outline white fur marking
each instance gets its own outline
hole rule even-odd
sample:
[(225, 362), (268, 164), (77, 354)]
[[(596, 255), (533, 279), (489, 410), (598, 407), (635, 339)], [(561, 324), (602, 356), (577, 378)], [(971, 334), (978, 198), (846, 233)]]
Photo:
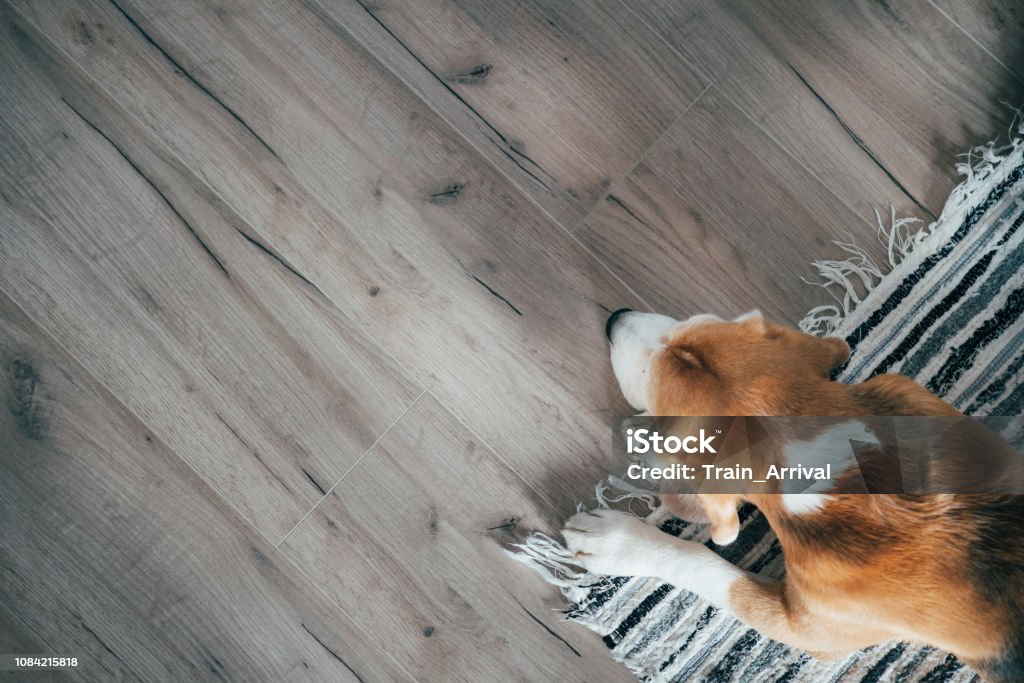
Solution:
[(651, 313), (629, 312), (620, 317), (612, 332), (611, 360), (614, 373), (626, 400), (637, 410), (647, 410), (651, 404), (651, 363), (655, 354), (665, 348), (666, 337), (676, 323), (672, 318)]
[[(814, 513), (822, 509), (829, 500), (830, 496), (820, 493), (834, 486), (835, 478), (857, 464), (850, 441), (863, 441), (871, 438), (872, 434), (862, 421), (851, 419), (830, 426), (816, 437), (807, 441), (796, 441), (788, 443), (784, 450), (787, 466), (820, 467), (831, 466), (833, 479), (818, 482), (798, 493), (784, 493), (782, 499), (784, 507), (790, 514), (799, 515)], [(787, 481), (788, 484), (796, 484), (801, 487), (800, 483)]]
[(796, 515), (808, 514), (822, 509), (829, 500), (829, 496), (818, 493), (799, 493), (797, 494), (782, 494), (783, 507), (791, 514)]
[(873, 439), (873, 434), (863, 422), (854, 419), (830, 425), (815, 438), (805, 441), (792, 441), (785, 444), (784, 455), (788, 467), (802, 466), (806, 468), (831, 466), (832, 480), (820, 481), (805, 489), (802, 482), (797, 480), (786, 482), (799, 487), (795, 489), (784, 486), (783, 492), (802, 492), (814, 493), (827, 490), (834, 485), (834, 479), (849, 469), (857, 466), (851, 441), (863, 441)]

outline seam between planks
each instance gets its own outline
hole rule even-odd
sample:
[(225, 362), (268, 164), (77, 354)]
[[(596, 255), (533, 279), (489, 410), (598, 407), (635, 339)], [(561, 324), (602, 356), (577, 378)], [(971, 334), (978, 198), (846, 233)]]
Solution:
[(928, 0), (928, 3), (956, 28), (965, 35), (973, 42), (984, 52), (1007, 71), (1013, 78), (1024, 84), (1024, 78), (997, 57), (983, 43), (957, 22), (943, 9), (932, 0)]
[[(350, 627), (358, 629), (368, 640), (376, 645), (399, 671), (412, 681), (418, 680), (370, 633), (345, 609), (339, 604), (290, 558), (262, 531), (192, 465), (173, 448), (134, 411), (121, 400), (108, 385), (85, 366), (81, 359), (42, 326), (38, 320), (26, 311), (4, 287), (0, 286), (0, 292), (58, 348), (70, 358), (128, 414), (154, 435), (168, 451), (201, 481), (240, 520), (244, 523), (247, 530), (276, 550), (322, 597), (347, 620)], [(37, 38), (43, 42), (41, 46), (60, 55), (64, 61), (77, 69), (79, 78), (93, 84), (97, 92), (140, 130), (146, 131), (136, 117), (113, 100), (80, 63), (52, 41), (38, 26), (15, 7), (7, 7), (35, 32)], [(416, 378), (405, 367), (389, 354), (381, 350), (387, 358), (410, 379)], [(189, 168), (176, 153), (161, 144), (161, 149), (175, 158), (183, 169)], [(220, 195), (189, 170), (190, 174), (214, 195), (231, 207)], [(339, 312), (332, 299), (327, 297), (333, 309)], [(427, 392), (424, 388), (417, 400)]]
[(607, 200), (636, 169), (646, 159), (649, 154), (661, 141), (713, 86), (713, 82), (709, 82), (707, 86), (689, 103), (679, 115), (675, 117), (641, 154), (637, 160), (626, 170), (590, 208), (577, 222), (569, 232), (575, 236), (581, 227), (598, 209), (603, 202)]
[(298, 521), (274, 547), (279, 548), (287, 539), (319, 506), (335, 489), (368, 455), (381, 441), (424, 396), (428, 393), (428, 389), (424, 389), (378, 437), (345, 471), (322, 496)]
[[(831, 196), (854, 216), (860, 217), (861, 213), (853, 208), (848, 202), (819, 180), (817, 172), (792, 154), (789, 149), (767, 130), (726, 92), (720, 88), (717, 92), (744, 117), (753, 126), (785, 155), (789, 161), (797, 165), (812, 177), (822, 191)], [(651, 31), (674, 53), (688, 64), (706, 80), (710, 80), (710, 76), (699, 66), (687, 58), (657, 30), (638, 14), (623, 0), (618, 0), (623, 6)], [(861, 219), (870, 229), (873, 235), (879, 227), (866, 216)]]
[[(472, 140), (468, 137), (441, 111), (430, 102), (414, 85), (379, 58), (371, 46), (358, 37), (357, 33), (328, 12), (318, 0), (304, 0), (304, 4), (311, 9), (318, 20), (338, 27), (378, 66), (393, 77), (419, 102), (432, 112), (475, 152), (490, 167), (495, 170), (532, 204), (537, 208), (555, 225), (565, 232), (570, 231), (502, 168), (498, 165)], [(357, 4), (380, 26), (381, 30), (411, 57), (432, 79), (436, 81), (463, 107), (486, 127), (501, 136), (491, 124), (462, 98), (436, 74), (409, 48), (402, 42), (360, 2), (356, 0)], [(574, 198), (568, 197), (574, 204), (583, 208)], [(527, 175), (534, 176), (531, 172), (523, 169)], [(513, 159), (513, 163), (521, 168), (520, 164)]]

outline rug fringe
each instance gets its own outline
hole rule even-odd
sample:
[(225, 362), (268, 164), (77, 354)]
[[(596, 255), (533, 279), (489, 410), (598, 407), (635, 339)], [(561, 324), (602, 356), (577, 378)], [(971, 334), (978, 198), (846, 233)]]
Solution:
[[(549, 583), (558, 587), (566, 598), (577, 607), (570, 616), (577, 620), (584, 616), (587, 603), (603, 591), (614, 587), (608, 577), (591, 573), (576, 564), (572, 552), (561, 543), (543, 532), (533, 532), (520, 544), (512, 544), (513, 549), (504, 551), (510, 558), (536, 571)], [(610, 476), (607, 482), (599, 482), (595, 487), (595, 509), (608, 509), (613, 504), (626, 502), (632, 513), (653, 520), (661, 509), (657, 504), (655, 496), (639, 489), (614, 476)], [(647, 507), (647, 514), (639, 514), (632, 508), (635, 501)], [(583, 503), (578, 503), (577, 512), (587, 509)]]
[(803, 281), (824, 288), (837, 302), (812, 308), (798, 324), (802, 331), (820, 336), (836, 335), (848, 317), (875, 288), (882, 278), (902, 264), (913, 260), (912, 255), (926, 245), (931, 249), (933, 240), (948, 240), (951, 235), (938, 232), (935, 226), (959, 226), (968, 208), (976, 204), (975, 198), (978, 193), (987, 189), (989, 180), (1005, 159), (1020, 150), (1024, 144), (1024, 122), (1016, 130), (1016, 136), (1008, 145), (996, 147), (994, 141), (974, 148), (964, 154), (965, 160), (954, 167), (964, 178), (952, 191), (939, 217), (928, 226), (914, 227), (923, 222), (915, 217), (897, 218), (895, 208), (891, 206), (888, 226), (879, 212), (875, 211), (879, 241), (886, 247), (887, 263), (878, 264), (860, 247), (853, 242), (834, 241), (835, 245), (851, 256), (842, 260), (822, 260), (811, 262), (818, 275), (818, 281)]

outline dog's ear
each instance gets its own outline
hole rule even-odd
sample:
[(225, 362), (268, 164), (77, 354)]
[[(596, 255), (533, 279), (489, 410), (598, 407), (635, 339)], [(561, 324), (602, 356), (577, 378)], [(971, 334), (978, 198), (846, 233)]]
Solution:
[(747, 327), (752, 330), (762, 334), (766, 333), (767, 329), (763, 314), (759, 310), (755, 309), (738, 317), (733, 321)]
[(814, 349), (813, 357), (816, 365), (826, 376), (835, 368), (843, 364), (849, 359), (850, 353), (849, 345), (842, 339), (837, 337), (812, 337)]
[(698, 348), (694, 346), (685, 346), (677, 345), (669, 348), (669, 352), (675, 361), (679, 369), (683, 371), (705, 369), (706, 365), (703, 356)]

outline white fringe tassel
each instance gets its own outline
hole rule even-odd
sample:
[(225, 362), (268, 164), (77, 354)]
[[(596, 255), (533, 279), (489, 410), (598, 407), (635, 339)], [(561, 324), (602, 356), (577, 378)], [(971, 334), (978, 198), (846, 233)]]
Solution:
[(939, 248), (963, 222), (969, 210), (978, 204), (978, 194), (989, 190), (993, 176), (1000, 168), (1000, 162), (1021, 150), (1024, 131), (1023, 123), (1017, 129), (1017, 136), (1008, 145), (996, 148), (993, 142), (972, 149), (964, 155), (966, 161), (956, 164), (956, 171), (965, 178), (951, 193), (938, 219), (924, 227), (916, 227), (922, 220), (912, 217), (898, 218), (892, 206), (887, 226), (880, 213), (875, 211), (879, 240), (886, 247), (888, 263), (881, 265), (875, 263), (864, 250), (853, 243), (835, 241), (836, 247), (851, 255), (843, 260), (820, 260), (812, 263), (820, 278), (818, 282), (804, 281), (825, 289), (837, 302), (811, 309), (798, 325), (802, 331), (821, 336), (840, 335), (844, 324), (852, 313), (872, 293), (883, 278), (905, 263), (911, 268), (916, 267), (924, 254), (932, 253)]
[[(583, 606), (588, 596), (613, 587), (607, 577), (591, 573), (575, 564), (572, 552), (557, 540), (542, 532), (534, 532), (525, 539), (524, 543), (513, 545), (514, 551), (506, 550), (508, 556), (538, 572), (548, 583), (558, 586), (568, 600), (578, 606)], [(656, 497), (639, 489), (616, 477), (609, 477), (608, 483), (600, 482), (595, 487), (596, 508), (610, 508), (612, 504), (625, 502), (631, 512), (645, 518), (651, 523), (656, 523), (664, 516), (662, 508), (657, 506)], [(647, 509), (644, 515), (633, 509), (634, 502), (642, 504)], [(577, 511), (582, 511), (585, 507), (581, 502), (577, 507)]]

